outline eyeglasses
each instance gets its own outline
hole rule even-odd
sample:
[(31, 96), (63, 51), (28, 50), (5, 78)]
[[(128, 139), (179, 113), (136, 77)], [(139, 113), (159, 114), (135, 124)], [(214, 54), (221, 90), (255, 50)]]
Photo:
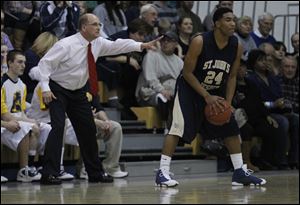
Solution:
[(85, 24), (87, 25), (91, 25), (96, 27), (97, 26), (102, 27), (103, 25), (104, 24), (100, 23), (94, 22), (96, 23)]

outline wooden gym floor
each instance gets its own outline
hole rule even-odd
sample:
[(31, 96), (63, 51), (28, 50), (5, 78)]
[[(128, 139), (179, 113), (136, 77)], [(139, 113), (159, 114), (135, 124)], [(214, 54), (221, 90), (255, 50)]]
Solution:
[(186, 176), (175, 175), (180, 184), (174, 188), (160, 188), (154, 186), (154, 177), (128, 177), (124, 179), (115, 179), (113, 184), (89, 183), (84, 180), (77, 180), (65, 182), (61, 185), (47, 186), (41, 185), (37, 182), (33, 183), (25, 183), (9, 182), (1, 185), (1, 204), (7, 203), (18, 204), (29, 204), (36, 203), (41, 204), (50, 203), (61, 204), (65, 203), (76, 204), (82, 204), (86, 203), (95, 204), (157, 204), (161, 203), (196, 204), (241, 204), (251, 204), (255, 203), (260, 204), (271, 204), (275, 203), (282, 204), (299, 204), (299, 170), (290, 170), (286, 171), (263, 171), (255, 174), (266, 179), (268, 183), (263, 187), (231, 187), (231, 177), (232, 173), (217, 173)]

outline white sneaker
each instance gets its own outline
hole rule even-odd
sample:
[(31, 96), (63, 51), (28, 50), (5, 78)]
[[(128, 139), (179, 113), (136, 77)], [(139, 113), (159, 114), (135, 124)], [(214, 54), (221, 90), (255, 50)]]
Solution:
[(1, 183), (4, 183), (8, 181), (8, 179), (6, 177), (2, 176), (1, 177)]
[(73, 180), (74, 178), (74, 176), (73, 175), (68, 173), (63, 170), (61, 170), (59, 175), (58, 178), (65, 181)]
[(122, 178), (127, 177), (129, 173), (128, 172), (124, 172), (120, 170), (113, 172), (107, 172), (108, 174), (114, 178)]
[(31, 169), (27, 166), (23, 168), (18, 171), (17, 177), (17, 181), (23, 182), (27, 182), (38, 181), (41, 179), (41, 174), (36, 171), (37, 170)]
[(88, 179), (88, 175), (85, 169), (85, 167), (82, 167), (80, 170), (79, 178), (82, 179)]

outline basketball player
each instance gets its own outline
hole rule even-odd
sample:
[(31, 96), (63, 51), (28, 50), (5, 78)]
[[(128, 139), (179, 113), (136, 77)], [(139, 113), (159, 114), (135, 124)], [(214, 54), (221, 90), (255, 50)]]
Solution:
[(239, 135), (239, 128), (232, 114), (230, 121), (222, 126), (215, 126), (207, 122), (204, 118), (204, 108), (206, 104), (212, 105), (214, 111), (225, 109), (222, 102), (225, 100), (231, 104), (235, 89), (236, 81), (236, 77), (242, 51), (242, 47), (238, 42), (237, 38), (233, 36), (235, 29), (234, 15), (231, 9), (227, 8), (218, 8), (213, 17), (215, 27), (213, 31), (205, 33), (202, 35), (196, 35), (192, 40), (186, 57), (182, 74), (178, 77), (173, 110), (173, 118), (169, 133), (166, 137), (161, 157), (160, 166), (156, 176), (156, 184), (160, 186), (165, 186), (170, 187), (178, 185), (178, 182), (169, 176), (171, 158), (180, 137), (185, 143), (190, 143), (195, 137), (199, 129), (204, 136), (216, 137), (224, 139), (225, 144), (230, 154), (231, 160), (234, 167), (234, 172), (232, 178), (232, 185), (262, 185), (266, 183), (266, 180), (252, 176), (243, 161), (241, 151)]

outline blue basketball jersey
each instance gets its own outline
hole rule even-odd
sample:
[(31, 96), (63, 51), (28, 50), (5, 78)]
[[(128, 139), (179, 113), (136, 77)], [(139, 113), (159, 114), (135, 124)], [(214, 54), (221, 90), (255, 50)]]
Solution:
[(211, 94), (220, 96), (225, 97), (226, 93), (226, 86), (227, 80), (231, 70), (231, 68), (237, 55), (238, 45), (238, 40), (235, 36), (231, 36), (228, 41), (228, 43), (223, 49), (219, 49), (216, 43), (213, 31), (202, 33), (203, 39), (203, 46), (201, 54), (199, 55), (195, 71), (194, 69), (194, 74), (204, 88)]

